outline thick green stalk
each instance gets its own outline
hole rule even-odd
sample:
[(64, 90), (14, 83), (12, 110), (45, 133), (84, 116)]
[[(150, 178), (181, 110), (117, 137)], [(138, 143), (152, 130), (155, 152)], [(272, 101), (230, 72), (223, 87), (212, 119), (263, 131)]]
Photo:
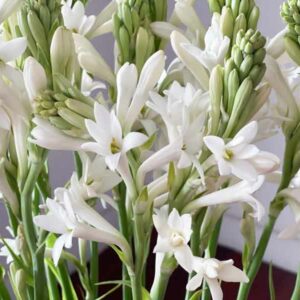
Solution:
[(32, 163), (25, 183), (24, 188), (21, 194), (21, 209), (22, 219), (24, 226), (25, 237), (31, 253), (33, 265), (34, 279), (35, 284), (34, 293), (34, 299), (37, 300), (43, 299), (47, 299), (47, 289), (43, 258), (43, 252), (36, 252), (37, 248), (36, 240), (35, 227), (33, 223), (32, 204), (32, 195), (35, 185), (44, 163), (43, 158), (38, 162), (34, 162)]
[[(219, 221), (217, 223), (210, 239), (206, 253), (205, 257), (210, 258), (212, 258), (216, 256), (217, 249), (218, 245), (218, 241), (222, 224), (223, 218), (221, 217)], [(210, 300), (211, 298), (210, 292), (206, 284), (203, 287), (202, 300)], [(206, 285), (206, 289), (205, 287)]]
[(98, 294), (98, 287), (96, 284), (98, 283), (99, 279), (99, 258), (98, 243), (96, 242), (90, 242), (91, 261), (90, 262), (90, 276), (91, 286), (95, 300), (97, 298)]
[(65, 262), (61, 262), (58, 266), (59, 278), (60, 276), (62, 290), (63, 294), (63, 300), (76, 300), (78, 299), (75, 292), (68, 270), (67, 266)]
[(56, 279), (54, 275), (50, 269), (49, 266), (46, 265), (46, 272), (47, 282), (49, 293), (49, 299), (52, 300), (60, 300), (60, 296), (59, 294), (58, 287)]
[(8, 290), (6, 286), (4, 281), (2, 279), (0, 282), (0, 299), (3, 300), (11, 300), (11, 298)]
[(168, 285), (171, 274), (169, 271), (169, 273), (163, 272), (157, 272), (155, 276), (153, 284), (151, 290), (151, 299), (154, 300), (164, 300)]
[[(117, 201), (118, 205), (118, 215), (120, 231), (129, 243), (130, 243), (128, 218), (127, 216), (126, 209), (126, 187), (124, 183), (118, 186), (117, 197), (118, 197)], [(122, 285), (123, 296), (123, 300), (131, 300), (132, 298), (132, 292), (129, 286), (125, 284)], [(126, 282), (130, 281), (130, 277), (127, 270), (127, 269), (123, 262), (122, 267), (122, 278), (124, 282)]]
[(293, 293), (291, 299), (292, 300), (296, 300), (300, 299), (300, 268), (299, 268), (296, 281)]

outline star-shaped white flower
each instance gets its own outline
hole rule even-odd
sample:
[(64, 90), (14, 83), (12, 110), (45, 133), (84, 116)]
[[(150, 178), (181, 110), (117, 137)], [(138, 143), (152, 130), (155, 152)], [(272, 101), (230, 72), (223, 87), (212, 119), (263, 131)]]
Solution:
[(54, 262), (57, 266), (62, 251), (64, 247), (71, 248), (73, 237), (105, 243), (109, 245), (114, 244), (120, 247), (129, 258), (131, 256), (129, 245), (118, 231), (83, 200), (80, 195), (76, 194), (72, 191), (60, 188), (56, 190), (56, 200), (47, 199), (46, 203), (48, 210), (47, 214), (34, 217), (34, 223), (38, 226), (47, 231), (60, 235), (57, 239), (52, 250), (52, 254)]
[(81, 147), (85, 150), (93, 152), (104, 157), (106, 163), (110, 169), (114, 171), (118, 168), (121, 157), (125, 155), (129, 151), (144, 144), (148, 139), (148, 137), (141, 133), (137, 132), (131, 132), (124, 137), (120, 123), (115, 114), (114, 111), (109, 112), (105, 107), (97, 103), (96, 102), (94, 111), (96, 122), (90, 120), (86, 120), (86, 126), (88, 131), (95, 142), (86, 143)]
[(169, 216), (168, 213), (168, 206), (164, 206), (156, 212), (153, 216), (154, 225), (158, 233), (157, 243), (154, 249), (154, 252), (159, 253), (169, 253), (173, 254), (177, 261), (186, 271), (190, 272), (192, 268), (192, 258), (193, 258), (191, 250), (188, 244), (192, 233), (191, 225), (192, 221), (191, 215), (187, 214), (180, 216), (177, 210), (173, 209)]
[(215, 13), (212, 19), (212, 23), (207, 32), (205, 36), (205, 49), (203, 50), (191, 44), (184, 44), (183, 47), (192, 55), (199, 61), (211, 72), (216, 65), (224, 65), (224, 60), (230, 45), (230, 39), (226, 36), (224, 36), (221, 30), (220, 25), (220, 14)]
[(197, 274), (188, 282), (187, 286), (187, 290), (193, 291), (202, 285), (203, 279), (207, 283), (211, 293), (213, 300), (223, 300), (223, 294), (220, 283), (221, 281), (230, 282), (241, 282), (245, 283), (250, 281), (244, 272), (233, 265), (233, 260), (221, 261), (214, 259), (209, 259), (197, 257), (193, 257), (193, 269)]
[(85, 9), (84, 4), (80, 1), (76, 1), (74, 5), (72, 6), (73, 0), (69, 0), (65, 2), (64, 3), (61, 9), (62, 14), (64, 22), (64, 24), (66, 28), (82, 35), (86, 35), (92, 30), (94, 25), (96, 21), (96, 17), (93, 15), (87, 17), (85, 14)]
[(253, 121), (240, 130), (232, 140), (226, 144), (222, 138), (215, 136), (208, 136), (204, 137), (204, 142), (209, 149), (213, 154), (217, 162), (220, 175), (228, 175), (232, 174), (244, 180), (256, 180), (259, 174), (266, 174), (275, 171), (279, 166), (280, 161), (276, 156), (271, 153), (260, 151), (257, 146), (250, 143), (254, 141), (258, 130), (257, 122)]

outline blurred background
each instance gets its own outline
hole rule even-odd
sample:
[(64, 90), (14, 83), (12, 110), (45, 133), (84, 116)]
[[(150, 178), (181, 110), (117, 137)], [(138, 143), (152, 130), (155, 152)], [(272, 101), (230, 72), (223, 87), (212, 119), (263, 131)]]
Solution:
[[(300, 241), (282, 241), (277, 238), (278, 232), (286, 225), (294, 221), (288, 207), (281, 216), (274, 232), (266, 254), (266, 261), (271, 261), (276, 265), (284, 269), (292, 271), (296, 271), (300, 263), (299, 253), (300, 245)], [(261, 8), (261, 16), (259, 29), (266, 37), (271, 37), (283, 29), (284, 25), (279, 14), (280, 5), (284, 2), (280, 0), (265, 1), (267, 0), (256, 0), (257, 5)], [(239, 205), (237, 205), (228, 211), (225, 217), (220, 238), (220, 244), (235, 250), (242, 251), (243, 240), (239, 231), (241, 211)], [(73, 156), (70, 152), (52, 151), (50, 154), (50, 171), (52, 184), (53, 188), (63, 186), (69, 179), (73, 171)], [(95, 45), (105, 59), (113, 66), (113, 37), (109, 35), (94, 39)], [(259, 145), (262, 149), (271, 151), (282, 158), (284, 144), (282, 136), (278, 135), (269, 140), (264, 142)], [(204, 24), (209, 27), (211, 17), (208, 8), (206, 0), (197, 0), (196, 3), (197, 10)], [(274, 193), (275, 187), (270, 184), (266, 184), (262, 190), (257, 193), (257, 198), (262, 201), (266, 208), (271, 200)], [(110, 0), (90, 0), (87, 13), (96, 15), (100, 10), (110, 2)], [(6, 221), (5, 216), (0, 215), (1, 236), (6, 237), (10, 236), (5, 229)], [(108, 209), (102, 212), (107, 218), (115, 222), (115, 217), (112, 211)], [(258, 227), (257, 237), (259, 237), (265, 220), (262, 220)], [(168, 48), (167, 53), (168, 57), (173, 57), (172, 50)], [(170, 0), (170, 9), (174, 4), (174, 0)], [(4, 215), (5, 209), (1, 209)]]

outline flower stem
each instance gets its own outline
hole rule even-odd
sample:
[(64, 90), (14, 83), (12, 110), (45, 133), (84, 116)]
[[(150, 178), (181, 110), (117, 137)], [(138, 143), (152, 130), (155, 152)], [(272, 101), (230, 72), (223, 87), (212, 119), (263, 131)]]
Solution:
[(99, 277), (99, 260), (98, 243), (96, 242), (90, 242), (91, 259), (90, 264), (90, 277), (91, 285), (95, 300), (97, 298), (98, 294), (98, 287), (96, 284), (98, 283)]
[(291, 299), (292, 300), (296, 300), (300, 299), (300, 267), (297, 274), (297, 277), (293, 293)]
[(165, 299), (165, 295), (167, 290), (168, 285), (170, 276), (171, 276), (171, 273), (163, 272), (156, 272), (153, 284), (151, 290), (151, 299), (154, 300), (161, 300)]

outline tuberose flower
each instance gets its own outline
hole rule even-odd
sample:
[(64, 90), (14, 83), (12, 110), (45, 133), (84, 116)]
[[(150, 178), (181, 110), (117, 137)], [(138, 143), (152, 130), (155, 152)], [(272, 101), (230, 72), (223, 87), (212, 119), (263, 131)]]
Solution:
[(153, 219), (154, 225), (158, 233), (157, 243), (154, 249), (154, 252), (159, 253), (169, 253), (173, 254), (177, 261), (186, 271), (191, 272), (192, 268), (192, 258), (193, 258), (191, 250), (188, 244), (192, 233), (191, 225), (192, 221), (191, 215), (187, 214), (180, 216), (177, 210), (173, 209), (169, 216), (168, 213), (168, 206), (163, 206), (153, 215)]
[(85, 9), (84, 4), (80, 1), (76, 1), (74, 5), (72, 6), (73, 1), (71, 0), (67, 0), (69, 1), (64, 2), (62, 7), (61, 10), (64, 22), (64, 24), (66, 28), (74, 32), (78, 33), (82, 35), (87, 35), (92, 29), (96, 21), (96, 17), (94, 15), (88, 16), (85, 15)]
[(123, 138), (123, 132), (119, 121), (114, 112), (109, 113), (105, 107), (97, 103), (95, 105), (94, 111), (96, 122), (90, 120), (86, 120), (86, 126), (91, 136), (96, 141), (86, 143), (81, 147), (85, 150), (93, 152), (104, 157), (106, 163), (110, 169), (114, 171), (118, 168), (121, 157), (125, 155), (130, 150), (140, 146), (148, 140), (148, 137), (143, 134), (136, 132), (132, 132), (128, 134)]
[(23, 1), (24, 0), (2, 0), (0, 3), (0, 23), (1, 23), (5, 20), (20, 7)]
[(264, 182), (264, 176), (260, 175), (256, 181), (252, 181), (250, 182), (245, 180), (221, 190), (204, 195), (193, 201), (188, 204), (184, 209), (184, 213), (190, 213), (198, 211), (199, 208), (209, 206), (221, 204), (228, 204), (240, 202), (249, 204), (254, 210), (253, 217), (257, 218), (258, 221), (261, 220), (265, 210), (262, 204), (251, 195), (260, 188)]
[[(22, 37), (18, 38), (17, 38), (7, 41), (3, 41), (0, 37), (0, 61), (5, 62), (9, 62), (14, 60), (24, 53), (27, 47), (27, 42), (26, 38)], [(0, 18), (1, 16), (1, 11), (0, 13)]]
[(224, 60), (229, 48), (230, 44), (230, 39), (226, 36), (224, 36), (221, 30), (220, 25), (220, 16), (218, 13), (214, 13), (212, 20), (212, 23), (207, 32), (205, 36), (205, 49), (203, 50), (191, 44), (183, 44), (182, 46), (202, 64), (211, 72), (216, 65), (224, 65)]
[(260, 151), (255, 145), (251, 144), (256, 137), (258, 129), (257, 122), (253, 121), (240, 130), (232, 140), (226, 144), (222, 138), (215, 136), (208, 136), (204, 137), (204, 142), (209, 149), (213, 154), (217, 162), (220, 175), (228, 175), (232, 174), (244, 180), (257, 180), (258, 175), (272, 172), (276, 170), (279, 166), (280, 161), (276, 156), (270, 153)]
[(187, 290), (193, 291), (202, 285), (203, 280), (206, 282), (210, 290), (213, 300), (223, 300), (223, 293), (221, 287), (221, 281), (230, 282), (242, 282), (247, 283), (249, 280), (244, 272), (233, 265), (233, 260), (221, 261), (214, 259), (210, 259), (198, 257), (193, 257), (193, 269), (197, 274), (191, 278), (187, 285)]

